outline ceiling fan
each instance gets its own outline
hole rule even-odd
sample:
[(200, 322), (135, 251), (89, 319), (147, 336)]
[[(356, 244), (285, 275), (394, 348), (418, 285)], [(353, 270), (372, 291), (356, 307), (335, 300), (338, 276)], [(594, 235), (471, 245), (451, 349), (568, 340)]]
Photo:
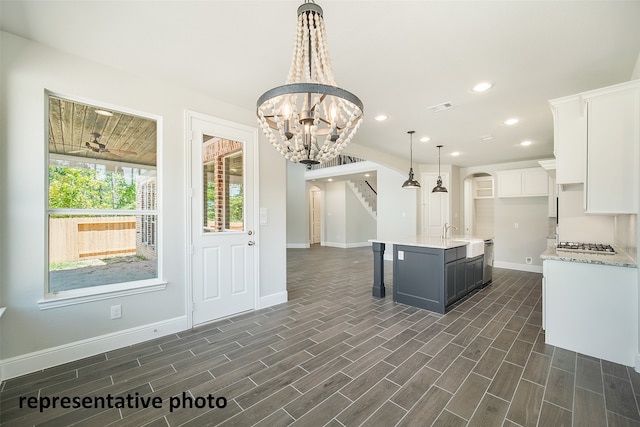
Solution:
[[(93, 140), (89, 142), (85, 142), (84, 147), (80, 147), (85, 150), (90, 150), (96, 153), (107, 153), (112, 155), (116, 157), (121, 157), (120, 154), (137, 155), (137, 152), (133, 151), (116, 149), (110, 149), (106, 147), (106, 145), (97, 140), (102, 136), (98, 132), (91, 133)], [(75, 151), (71, 151), (68, 153), (77, 153), (83, 150), (76, 150)]]

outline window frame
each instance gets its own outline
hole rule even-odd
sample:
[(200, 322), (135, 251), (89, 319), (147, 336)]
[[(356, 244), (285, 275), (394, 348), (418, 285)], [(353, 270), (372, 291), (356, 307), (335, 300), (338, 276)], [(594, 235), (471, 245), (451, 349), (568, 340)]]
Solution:
[[(46, 90), (44, 94), (45, 118), (44, 159), (44, 216), (45, 234), (44, 257), (45, 263), (43, 297), (37, 301), (38, 307), (43, 310), (144, 293), (158, 291), (166, 289), (167, 282), (163, 279), (163, 254), (164, 240), (162, 235), (163, 211), (163, 205), (162, 188), (163, 184), (162, 169), (162, 117), (157, 115), (79, 97), (69, 96)], [(156, 125), (156, 210), (124, 209), (62, 209), (49, 207), (49, 170), (51, 154), (49, 150), (49, 97), (54, 97), (103, 109), (110, 110), (155, 121)], [(104, 285), (86, 287), (70, 290), (53, 292), (49, 292), (49, 276), (50, 272), (49, 257), (49, 226), (50, 216), (57, 214), (75, 214), (136, 215), (156, 215), (155, 227), (156, 277), (142, 280), (136, 280)], [(137, 165), (110, 159), (111, 162), (130, 167), (144, 168), (144, 165)], [(82, 163), (82, 157), (77, 159)]]

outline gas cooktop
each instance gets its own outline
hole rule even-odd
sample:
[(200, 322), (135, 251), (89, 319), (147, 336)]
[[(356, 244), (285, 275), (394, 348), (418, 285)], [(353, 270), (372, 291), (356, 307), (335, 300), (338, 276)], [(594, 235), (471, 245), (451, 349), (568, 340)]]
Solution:
[(617, 254), (612, 246), (607, 244), (593, 243), (571, 242), (561, 242), (557, 244), (556, 251), (562, 251), (580, 253), (584, 253), (603, 254), (612, 255)]

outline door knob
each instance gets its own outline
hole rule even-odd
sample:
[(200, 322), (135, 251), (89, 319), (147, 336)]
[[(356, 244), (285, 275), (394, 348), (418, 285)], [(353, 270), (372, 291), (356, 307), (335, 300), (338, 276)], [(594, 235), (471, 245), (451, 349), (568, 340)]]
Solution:
[(255, 242), (251, 240), (251, 241), (248, 242), (248, 245), (251, 246), (255, 245)]

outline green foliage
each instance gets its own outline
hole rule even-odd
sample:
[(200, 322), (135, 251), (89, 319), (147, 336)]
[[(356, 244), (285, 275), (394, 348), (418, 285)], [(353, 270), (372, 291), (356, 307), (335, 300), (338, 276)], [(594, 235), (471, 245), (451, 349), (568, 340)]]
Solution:
[(135, 183), (132, 178), (128, 184), (123, 173), (106, 172), (89, 169), (78, 169), (56, 166), (49, 166), (49, 207), (53, 209), (57, 208), (70, 209), (135, 209), (135, 202), (136, 192)]
[(241, 222), (243, 219), (243, 190), (242, 185), (234, 185), (232, 189), (230, 189), (229, 203), (230, 219), (231, 222)]

